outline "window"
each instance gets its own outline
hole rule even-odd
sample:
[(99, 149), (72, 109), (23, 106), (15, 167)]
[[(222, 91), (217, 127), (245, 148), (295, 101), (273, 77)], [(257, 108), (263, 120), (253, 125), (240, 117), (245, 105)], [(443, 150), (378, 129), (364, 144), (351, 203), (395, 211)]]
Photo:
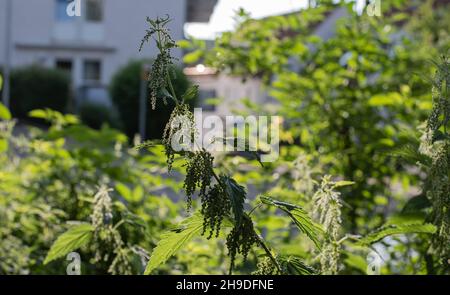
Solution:
[[(80, 4), (80, 12), (84, 17), (86, 21), (91, 22), (101, 22), (103, 19), (103, 0), (83, 0)], [(66, 22), (75, 20), (75, 17), (68, 15), (67, 11), (68, 7), (74, 0), (55, 0), (55, 17), (57, 21), (62, 22)]]
[(97, 60), (85, 60), (84, 62), (83, 77), (85, 81), (94, 82), (100, 82), (101, 80), (101, 62)]
[(56, 68), (64, 71), (69, 74), (73, 73), (72, 72), (72, 61), (68, 59), (59, 59), (57, 60), (56, 61)]
[(86, 21), (93, 22), (101, 22), (103, 19), (103, 1), (101, 0), (86, 0)]
[(60, 22), (64, 22), (71, 21), (75, 18), (74, 17), (70, 17), (67, 13), (67, 8), (69, 4), (72, 1), (66, 0), (56, 0), (55, 7), (55, 19)]

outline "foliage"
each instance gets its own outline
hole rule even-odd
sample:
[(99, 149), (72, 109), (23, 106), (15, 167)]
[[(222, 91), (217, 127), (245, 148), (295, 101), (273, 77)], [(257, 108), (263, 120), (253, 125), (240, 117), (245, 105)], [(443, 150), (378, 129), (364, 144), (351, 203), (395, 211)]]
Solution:
[(167, 261), (167, 259), (171, 256), (181, 248), (186, 245), (186, 243), (200, 233), (203, 227), (203, 219), (200, 214), (195, 214), (187, 218), (175, 228), (161, 236), (161, 239), (156, 247), (153, 251), (152, 255), (147, 265), (145, 270), (145, 274), (149, 274), (161, 264)]
[(9, 120), (11, 119), (11, 115), (8, 109), (2, 104), (1, 106), (0, 104), (0, 118), (4, 120)]
[(377, 242), (381, 240), (390, 235), (396, 234), (413, 233), (430, 233), (432, 234), (436, 232), (436, 227), (431, 224), (408, 224), (404, 225), (389, 225), (376, 230), (376, 231), (370, 233), (359, 241), (359, 243), (369, 245)]
[[(210, 238), (215, 230), (218, 237), (221, 222), (225, 216), (233, 217), (233, 227), (226, 240), (230, 262), (229, 274), (234, 270), (237, 253), (242, 254), (244, 261), (246, 260), (253, 244), (261, 245), (269, 256), (275, 261), (273, 255), (255, 231), (251, 217), (245, 213), (243, 205), (246, 195), (244, 188), (228, 175), (218, 176), (214, 170), (214, 159), (210, 153), (205, 150), (191, 151), (185, 148), (180, 151), (186, 161), (186, 176), (184, 182), (184, 186), (188, 199), (188, 208), (191, 208), (191, 197), (198, 188), (199, 196), (202, 202), (203, 224), (203, 235), (210, 226)], [(173, 149), (174, 141), (190, 144), (187, 140), (176, 136), (183, 126), (183, 118), (187, 129), (186, 138), (194, 137), (197, 132), (193, 123), (193, 115), (183, 101), (179, 100), (173, 89), (168, 67), (171, 63), (170, 51), (175, 45), (170, 37), (166, 28), (169, 19), (158, 19), (154, 21), (148, 20), (150, 27), (142, 42), (147, 42), (155, 34), (159, 35), (155, 41), (159, 54), (152, 67), (159, 70), (154, 72), (160, 76), (149, 78), (157, 81), (150, 85), (152, 93), (167, 91), (166, 87), (169, 87), (170, 92), (168, 96), (175, 102), (176, 106), (165, 129), (163, 141), (165, 147), (169, 172), (171, 170), (175, 155), (180, 152)], [(210, 209), (220, 207), (229, 211), (220, 210), (215, 212)], [(217, 184), (212, 184), (213, 179)], [(173, 249), (169, 249), (169, 255)], [(223, 194), (222, 198), (217, 196)]]
[(94, 229), (90, 224), (80, 224), (80, 225), (73, 227), (63, 234), (59, 236), (48, 252), (47, 256), (44, 261), (44, 265), (56, 259), (66, 255), (70, 252), (79, 248), (83, 246), (89, 242), (92, 236), (92, 233)]
[[(150, 85), (150, 95), (159, 112), (165, 101), (174, 107), (167, 120), (162, 142), (134, 142), (135, 148), (130, 148), (127, 136), (106, 126), (97, 131), (82, 125), (76, 117), (47, 109), (33, 110), (31, 116), (51, 121), (48, 131), (29, 127), (23, 135), (15, 128), (8, 110), (0, 105), (0, 217), (0, 273), (56, 274), (65, 272), (64, 255), (71, 251), (82, 253), (82, 274), (253, 274), (264, 275), (365, 274), (375, 252), (382, 256), (380, 274), (448, 274), (448, 183), (448, 84), (448, 60), (444, 58), (430, 66), (423, 61), (448, 45), (445, 16), (429, 8), (433, 5), (401, 0), (383, 4), (383, 18), (373, 18), (351, 12), (336, 24), (335, 36), (321, 39), (314, 35), (314, 27), (337, 8), (348, 9), (345, 1), (331, 5), (322, 3), (298, 13), (255, 20), (241, 11), (236, 31), (219, 35), (214, 49), (207, 51), (201, 40), (178, 42), (181, 47), (191, 46), (190, 63), (199, 56), (223, 72), (251, 79), (260, 79), (276, 101), (267, 106), (244, 100), (238, 114), (280, 115), (285, 119), (280, 131), (280, 158), (275, 162), (262, 164), (245, 154), (211, 153), (197, 147), (192, 150), (173, 148), (174, 141), (186, 148), (197, 135), (192, 112), (185, 100), (196, 95), (199, 87), (193, 86), (179, 92), (173, 89), (170, 50), (176, 46), (166, 28), (169, 18), (150, 20), (145, 41), (154, 40), (159, 51)], [(181, 117), (185, 119), (188, 132), (177, 138)]]
[[(261, 20), (254, 20), (242, 12), (236, 31), (222, 34), (215, 41), (216, 46), (211, 50), (203, 51), (203, 56), (208, 64), (226, 73), (250, 79), (262, 78), (270, 94), (276, 99), (277, 105), (260, 109), (259, 112), (282, 114), (287, 126), (284, 137), (290, 143), (295, 142), (308, 154), (318, 153), (322, 163), (329, 173), (356, 182), (348, 191), (347, 206), (343, 207), (344, 226), (355, 232), (366, 225), (379, 226), (385, 221), (376, 201), (382, 197), (389, 203), (397, 202), (396, 196), (390, 196), (391, 186), (385, 179), (398, 179), (405, 182), (416, 183), (418, 178), (414, 175), (408, 176), (403, 170), (402, 163), (389, 155), (389, 150), (403, 146), (404, 140), (399, 134), (424, 119), (430, 104), (426, 82), (418, 76), (418, 72), (427, 75), (431, 73), (424, 61), (429, 57), (430, 51), (425, 54), (422, 49), (434, 47), (432, 42), (419, 43), (422, 37), (403, 33), (398, 23), (405, 22), (407, 10), (418, 11), (416, 2), (396, 1), (394, 12), (387, 2), (383, 4), (383, 18), (376, 18), (363, 14), (359, 15), (350, 10), (351, 4), (321, 5), (284, 16), (269, 17)], [(337, 21), (334, 35), (321, 39), (315, 30), (317, 24), (337, 10), (346, 12), (348, 16)], [(359, 216), (370, 217), (371, 225), (365, 223)], [(421, 55), (416, 54), (416, 46), (422, 47)], [(418, 18), (414, 18), (417, 27)], [(421, 24), (423, 31), (427, 27)]]
[[(303, 185), (299, 185), (297, 180), (291, 185), (292, 175), (276, 173), (278, 181), (271, 184), (263, 183), (270, 180), (271, 173), (259, 183), (263, 189), (274, 185), (273, 192), (281, 193), (287, 199), (304, 201), (308, 207), (308, 194), (316, 194), (316, 208), (323, 213), (321, 217), (327, 228), (329, 243), (324, 243), (328, 258), (336, 257), (344, 251), (337, 230), (355, 233), (366, 233), (383, 225), (392, 209), (386, 208), (393, 206), (401, 209), (410, 188), (420, 184), (420, 174), (410, 173), (411, 167), (390, 153), (411, 144), (411, 138), (405, 134), (414, 133), (415, 126), (424, 119), (431, 106), (427, 81), (422, 77), (431, 75), (431, 69), (425, 61), (448, 46), (448, 33), (445, 29), (447, 20), (442, 16), (449, 8), (433, 9), (433, 0), (426, 3), (397, 1), (393, 5), (383, 2), (383, 18), (368, 17), (365, 13), (358, 15), (348, 10), (349, 16), (336, 22), (336, 35), (322, 40), (314, 35), (315, 24), (341, 6), (320, 5), (297, 13), (254, 20), (241, 11), (239, 15), (240, 21), (235, 31), (222, 34), (215, 41), (215, 48), (208, 50), (198, 40), (182, 43), (182, 47), (191, 49), (196, 56), (204, 58), (206, 63), (225, 73), (249, 79), (261, 79), (278, 103), (265, 108), (250, 103), (251, 113), (273, 113), (284, 116), (286, 129), (281, 136), (286, 142), (284, 159), (275, 165), (286, 165), (292, 172), (296, 171), (289, 162), (296, 158), (295, 154), (300, 151), (319, 159), (320, 169), (352, 181), (353, 185), (344, 189), (346, 202), (337, 200), (328, 189), (312, 192), (315, 176), (304, 169), (296, 177), (303, 177)], [(398, 230), (405, 232), (421, 232), (421, 224)], [(414, 264), (425, 264), (423, 255)], [(346, 234), (343, 239), (354, 238), (359, 236)], [(187, 57), (190, 62), (195, 62), (192, 54)], [(331, 202), (325, 202), (328, 190)], [(423, 249), (423, 243), (419, 242), (416, 246)], [(403, 186), (400, 191), (393, 189), (397, 186)], [(425, 157), (414, 152), (419, 159)], [(444, 183), (448, 183), (448, 179), (443, 177)], [(426, 13), (427, 19), (421, 18)]]
[(291, 204), (284, 202), (276, 201), (270, 198), (266, 197), (261, 197), (262, 203), (269, 205), (274, 206), (281, 210), (289, 216), (297, 227), (313, 241), (316, 247), (320, 248), (319, 235), (323, 233), (322, 228), (318, 225), (309, 217), (308, 213), (304, 211), (301, 207)]
[[(37, 118), (49, 120), (51, 125), (47, 131), (30, 127), (25, 134), (12, 135), (13, 121), (3, 121), (10, 118), (9, 112), (0, 104), (4, 114), (0, 122), (0, 140), (5, 146), (0, 152), (0, 233), (2, 257), (0, 261), (0, 274), (61, 274), (65, 272), (64, 260), (60, 259), (71, 251), (82, 252), (82, 274), (130, 273), (142, 274), (148, 256), (145, 248), (150, 249), (155, 245), (155, 238), (170, 225), (169, 219), (176, 216), (177, 206), (165, 196), (154, 197), (154, 191), (162, 188), (165, 194), (172, 194), (182, 188), (174, 184), (168, 185), (159, 177), (142, 177), (145, 171), (157, 171), (155, 163), (164, 164), (161, 160), (162, 150), (155, 149), (144, 158), (127, 146), (127, 138), (122, 134), (106, 127), (96, 131), (80, 124), (77, 118), (72, 115), (63, 115), (52, 110), (35, 110), (30, 114)], [(111, 201), (105, 202), (105, 193), (95, 196), (100, 184), (117, 185), (123, 189), (107, 193)], [(133, 188), (133, 199), (126, 195), (124, 186)], [(111, 210), (113, 223), (103, 223), (110, 217), (107, 210)], [(75, 224), (74, 220), (83, 221)]]
[(104, 105), (96, 103), (83, 103), (79, 110), (79, 115), (82, 122), (88, 126), (94, 129), (100, 129), (103, 124), (108, 124), (111, 128), (121, 129), (121, 122), (119, 118), (116, 110)]
[(65, 112), (70, 98), (69, 85), (70, 83), (69, 78), (65, 73), (58, 70), (45, 68), (34, 65), (16, 69), (11, 72), (11, 89), (10, 94), (11, 98), (11, 109), (14, 116), (22, 118), (26, 118), (29, 111), (42, 108), (49, 108), (61, 112)]
[[(449, 131), (450, 123), (450, 101), (449, 97), (450, 83), (450, 64), (447, 57), (443, 56), (439, 62), (435, 62), (437, 70), (432, 85), (432, 89), (433, 107), (422, 136), (416, 152), (420, 154), (420, 157), (412, 155), (419, 167), (426, 175), (423, 187), (423, 194), (416, 197), (416, 200), (422, 198), (421, 206), (413, 206), (410, 201), (407, 205), (410, 212), (418, 212), (427, 207), (431, 207), (431, 211), (426, 218), (435, 226), (435, 233), (429, 246), (428, 252), (427, 265), (428, 272), (433, 273), (448, 273), (450, 264), (449, 263), (450, 252), (448, 246), (450, 242), (450, 177), (449, 173), (450, 169), (450, 135)], [(406, 158), (411, 160), (411, 153), (406, 153)]]
[(450, 63), (445, 57), (441, 64), (439, 64), (433, 88), (433, 110), (427, 125), (428, 144), (432, 145), (429, 155), (432, 160), (431, 166), (429, 170), (429, 177), (426, 188), (426, 194), (432, 205), (431, 221), (437, 226), (437, 233), (433, 238), (430, 251), (436, 254), (440, 257), (440, 265), (448, 271), (450, 268), (450, 250), (448, 246), (450, 242), (450, 138), (450, 99), (449, 95), (450, 91)]

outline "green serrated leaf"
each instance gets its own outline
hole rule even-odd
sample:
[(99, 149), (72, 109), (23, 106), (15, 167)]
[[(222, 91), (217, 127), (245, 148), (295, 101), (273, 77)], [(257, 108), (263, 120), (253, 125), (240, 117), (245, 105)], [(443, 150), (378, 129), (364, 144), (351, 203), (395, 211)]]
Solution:
[(432, 234), (436, 232), (436, 227), (432, 224), (426, 223), (428, 224), (412, 224), (392, 225), (386, 226), (379, 229), (371, 233), (359, 240), (358, 244), (365, 245), (369, 245), (377, 242), (383, 239), (388, 236), (398, 234), (421, 233), (425, 233)]
[(280, 263), (281, 264), (283, 269), (290, 275), (312, 275), (317, 274), (317, 271), (312, 267), (306, 264), (299, 258), (291, 256), (287, 257), (279, 257)]
[(261, 200), (263, 204), (274, 206), (286, 213), (292, 220), (297, 227), (298, 227), (300, 231), (307, 235), (316, 246), (319, 250), (321, 247), (319, 240), (319, 235), (323, 234), (323, 230), (321, 226), (313, 221), (304, 209), (299, 206), (292, 204), (275, 200), (271, 198), (262, 196)]
[(234, 215), (235, 225), (239, 225), (241, 223), (244, 212), (244, 207), (243, 207), (246, 196), (246, 192), (244, 187), (240, 185), (233, 179), (227, 176), (222, 175), (221, 178), (222, 183), (225, 185), (226, 192), (231, 202), (233, 214)]
[(365, 274), (366, 273), (367, 265), (366, 259), (358, 255), (356, 255), (348, 251), (345, 251), (345, 255), (347, 256), (344, 261), (345, 264), (350, 267), (358, 270)]
[(158, 243), (156, 247), (153, 251), (149, 261), (146, 267), (144, 274), (150, 274), (152, 271), (165, 262), (194, 237), (200, 234), (203, 228), (203, 218), (200, 213), (196, 213), (189, 217), (184, 220), (175, 228), (161, 235), (161, 239)]
[(137, 150), (146, 149), (158, 146), (162, 146), (162, 144), (161, 140), (148, 140), (144, 142), (135, 146), (134, 149)]
[(415, 164), (418, 162), (426, 166), (429, 166), (431, 162), (431, 159), (427, 156), (419, 152), (419, 144), (417, 143), (413, 144), (409, 143), (404, 145), (397, 149), (394, 149), (391, 154), (402, 158), (413, 164)]
[(94, 229), (91, 224), (80, 224), (70, 229), (58, 237), (50, 249), (44, 261), (44, 265), (71, 252), (72, 251), (81, 247), (87, 244), (90, 240), (92, 236)]
[(194, 85), (190, 87), (186, 90), (186, 91), (182, 96), (183, 100), (188, 101), (186, 100), (190, 100), (194, 98), (198, 95), (198, 91), (199, 87), (198, 85)]
[(411, 212), (405, 213), (401, 212), (403, 213), (394, 214), (387, 218), (385, 225), (389, 225), (393, 224), (395, 225), (422, 224), (425, 222), (426, 214), (423, 212)]
[(431, 202), (428, 199), (425, 194), (421, 194), (423, 195), (416, 196), (408, 200), (402, 210), (402, 213), (409, 213), (418, 212), (431, 206)]

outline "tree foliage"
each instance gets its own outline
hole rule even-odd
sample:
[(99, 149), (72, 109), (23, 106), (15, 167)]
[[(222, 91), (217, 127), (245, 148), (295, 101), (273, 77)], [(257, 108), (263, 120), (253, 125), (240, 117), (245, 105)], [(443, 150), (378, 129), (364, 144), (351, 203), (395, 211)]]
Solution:
[[(218, 36), (214, 48), (208, 49), (200, 40), (173, 42), (167, 29), (168, 18), (150, 19), (144, 42), (152, 40), (159, 51), (150, 80), (150, 97), (158, 112), (165, 102), (174, 106), (164, 130), (162, 142), (134, 142), (134, 149), (124, 134), (105, 126), (96, 131), (85, 126), (74, 116), (47, 109), (34, 110), (30, 115), (51, 122), (48, 131), (30, 127), (25, 135), (13, 133), (15, 122), (6, 108), (0, 104), (0, 250), (0, 273), (56, 274), (65, 272), (64, 256), (71, 251), (81, 252), (83, 274), (257, 274), (262, 275), (365, 274), (375, 252), (382, 256), (381, 274), (448, 274), (449, 216), (449, 101), (449, 62), (445, 57), (431, 64), (424, 62), (448, 45), (444, 7), (436, 12), (431, 4), (399, 0), (383, 4), (383, 17), (375, 18), (349, 10), (348, 1), (326, 1), (297, 13), (255, 20), (241, 10), (237, 29)], [(224, 73), (261, 81), (274, 100), (267, 106), (244, 100), (238, 114), (282, 115), (280, 157), (276, 162), (261, 164), (246, 154), (214, 153), (198, 148), (192, 151), (174, 149), (172, 143), (178, 130), (177, 115), (186, 118), (193, 139), (197, 132), (187, 100), (197, 95), (198, 87), (193, 86), (181, 92), (175, 91), (171, 69), (173, 59), (170, 52), (177, 45), (193, 49), (185, 58), (189, 63), (200, 57)], [(315, 35), (315, 28), (337, 10), (347, 11), (347, 16), (336, 23), (334, 36), (322, 39)]]

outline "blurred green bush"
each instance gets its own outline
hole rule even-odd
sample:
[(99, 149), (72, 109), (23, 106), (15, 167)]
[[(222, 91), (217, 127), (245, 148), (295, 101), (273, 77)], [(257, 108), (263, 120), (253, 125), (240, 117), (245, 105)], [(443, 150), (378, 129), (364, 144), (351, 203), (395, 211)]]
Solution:
[[(112, 79), (110, 86), (110, 95), (119, 112), (120, 118), (123, 123), (123, 130), (130, 138), (139, 131), (139, 104), (140, 84), (141, 70), (145, 62), (150, 63), (149, 61), (139, 60), (137, 61), (131, 61), (117, 72)], [(147, 99), (147, 117), (146, 132), (147, 138), (153, 139), (157, 138), (161, 138), (166, 123), (174, 106), (173, 102), (168, 100), (166, 105), (162, 104), (162, 99), (158, 101), (157, 110), (152, 110), (150, 102)], [(181, 68), (174, 66), (172, 72), (174, 84), (174, 90), (179, 97), (189, 88), (190, 84), (189, 80), (184, 74)], [(192, 107), (195, 105), (196, 97), (187, 102)], [(145, 89), (148, 93), (148, 88)]]
[(62, 112), (65, 112), (70, 96), (70, 79), (67, 74), (59, 70), (46, 68), (39, 66), (34, 65), (16, 69), (11, 72), (11, 111), (15, 117), (23, 118), (27, 117), (28, 112), (34, 109), (43, 108), (48, 108)]
[[(168, 182), (160, 176), (165, 169), (164, 150), (160, 147), (154, 147), (152, 151), (143, 156), (128, 145), (128, 138), (118, 131), (104, 126), (99, 130), (94, 130), (80, 123), (75, 116), (62, 114), (48, 109), (31, 111), (30, 116), (41, 120), (45, 120), (50, 124), (49, 128), (43, 129), (30, 126), (26, 127), (27, 137), (17, 136), (12, 133), (15, 124), (6, 108), (0, 102), (0, 167), (0, 274), (66, 274), (67, 261), (63, 258), (45, 265), (43, 263), (49, 249), (59, 235), (74, 226), (73, 220), (91, 221), (95, 195), (101, 185), (116, 189), (110, 192), (113, 214), (112, 222), (123, 224), (116, 230), (125, 244), (121, 258), (127, 261), (117, 265), (127, 265), (127, 273), (141, 274), (145, 267), (140, 258), (153, 248), (160, 233), (172, 226), (171, 221), (175, 219), (180, 208), (170, 200), (169, 195), (180, 194), (181, 185), (174, 182)], [(82, 274), (104, 274), (113, 272), (109, 267), (118, 255), (106, 242), (101, 248), (109, 259), (102, 260), (93, 264), (86, 258), (82, 261)], [(90, 244), (78, 250), (82, 257), (95, 257), (96, 253), (95, 244)], [(148, 167), (152, 167), (158, 176), (146, 174)], [(161, 195), (161, 187), (166, 188)]]
[(118, 114), (116, 109), (101, 104), (88, 102), (81, 105), (79, 112), (80, 117), (82, 122), (88, 126), (95, 129), (100, 129), (104, 123), (113, 128), (121, 129), (122, 125)]

